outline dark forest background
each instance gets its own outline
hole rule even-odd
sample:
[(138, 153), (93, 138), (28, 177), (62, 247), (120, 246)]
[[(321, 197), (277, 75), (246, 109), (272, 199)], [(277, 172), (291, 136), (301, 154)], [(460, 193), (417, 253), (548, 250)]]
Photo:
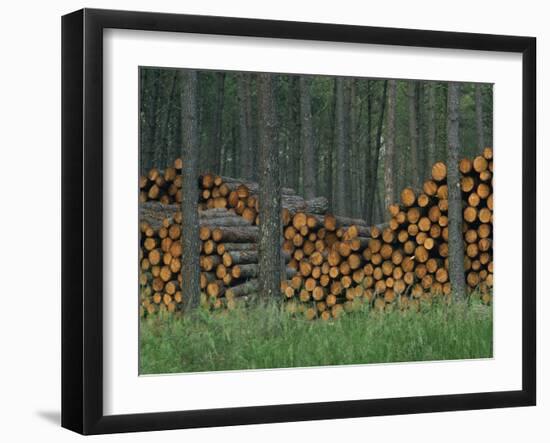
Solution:
[[(446, 161), (447, 145), (447, 82), (438, 82), (273, 74), (273, 82), (277, 123), (277, 143), (279, 147), (281, 185), (292, 188), (305, 197), (326, 196), (332, 211), (338, 214), (364, 218), (372, 224), (384, 220), (384, 203), (398, 199), (398, 190), (406, 186), (417, 187), (429, 176), (432, 164), (439, 160)], [(198, 71), (198, 85), (199, 171), (258, 181), (258, 120), (257, 77), (254, 73), (234, 72)], [(178, 157), (183, 138), (180, 98), (184, 85), (176, 69), (140, 68), (140, 167), (142, 175), (152, 167), (163, 169)], [(460, 155), (472, 157), (480, 153), (484, 146), (492, 146), (493, 87), (487, 84), (462, 83), (460, 90), (459, 120)]]

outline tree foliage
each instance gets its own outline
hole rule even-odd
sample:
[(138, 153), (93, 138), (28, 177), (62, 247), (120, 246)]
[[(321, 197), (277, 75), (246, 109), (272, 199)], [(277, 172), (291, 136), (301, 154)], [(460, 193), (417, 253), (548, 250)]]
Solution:
[[(274, 110), (277, 121), (276, 139), (280, 160), (280, 180), (282, 186), (295, 188), (300, 195), (327, 196), (331, 209), (344, 215), (366, 218), (370, 223), (385, 219), (384, 202), (386, 198), (385, 167), (392, 167), (394, 190), (420, 182), (428, 176), (431, 164), (438, 160), (447, 161), (447, 106), (448, 82), (437, 82), (396, 80), (394, 146), (391, 162), (386, 162), (387, 144), (388, 81), (380, 79), (272, 74)], [(259, 139), (258, 74), (200, 70), (197, 74), (199, 172), (209, 171), (220, 174), (254, 180), (259, 180)], [(177, 157), (186, 135), (182, 126), (180, 95), (186, 84), (174, 69), (141, 68), (140, 73), (140, 166), (142, 174), (153, 166), (163, 169)], [(476, 113), (476, 84), (466, 83), (461, 86), (460, 109), (459, 156), (471, 156), (479, 153), (479, 117)], [(493, 101), (492, 84), (478, 85), (477, 105), (481, 105), (482, 138), (487, 146), (492, 146), (492, 115)]]

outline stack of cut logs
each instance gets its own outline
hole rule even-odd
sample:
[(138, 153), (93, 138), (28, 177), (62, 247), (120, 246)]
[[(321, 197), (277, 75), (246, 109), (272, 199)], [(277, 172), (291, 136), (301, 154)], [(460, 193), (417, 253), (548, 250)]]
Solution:
[[(199, 233), (201, 249), (199, 265), (200, 269), (201, 305), (215, 309), (226, 308), (231, 309), (258, 289), (258, 255), (257, 251), (258, 235), (258, 184), (207, 173), (199, 178)], [(141, 315), (151, 314), (160, 310), (174, 312), (183, 310), (183, 299), (181, 289), (181, 214), (177, 203), (181, 202), (181, 160), (179, 159), (162, 173), (154, 167), (146, 176), (140, 177), (140, 263)], [(322, 214), (327, 211), (328, 201), (323, 197), (305, 200), (291, 189), (283, 188), (282, 203), (282, 219), (286, 224), (297, 211), (306, 211), (313, 214)], [(286, 269), (287, 279), (297, 272), (290, 267)], [(291, 256), (286, 255), (287, 263)]]
[[(364, 254), (372, 266), (375, 292), (378, 296), (374, 305), (382, 310), (385, 304), (398, 297), (400, 305), (417, 307), (419, 300), (429, 301), (438, 294), (448, 295), (451, 291), (448, 272), (448, 190), (446, 180), (447, 169), (444, 163), (438, 162), (432, 166), (432, 178), (424, 183), (421, 192), (406, 187), (401, 193), (401, 204), (390, 205), (389, 210), (391, 217), (388, 228), (383, 231), (380, 239), (373, 239)], [(491, 290), (493, 282), (492, 241), (492, 210), (493, 206), (492, 185), (492, 149), (487, 148), (473, 160), (463, 159), (460, 163), (463, 210), (464, 263), (467, 283), (470, 290), (477, 289), (485, 304), (492, 300)], [(404, 291), (410, 297), (402, 297)], [(402, 279), (406, 288), (403, 292)]]
[(460, 162), (459, 167), (462, 175), (461, 184), (463, 199), (463, 229), (465, 256), (464, 263), (467, 283), (470, 288), (478, 288), (485, 303), (489, 303), (492, 299), (493, 275), (493, 184), (492, 180), (493, 172), (493, 152), (491, 148), (485, 148), (482, 155), (474, 158), (474, 160), (464, 159)]
[[(439, 162), (432, 166), (432, 178), (424, 183), (422, 190), (404, 189), (401, 193), (401, 203), (389, 206), (390, 219), (388, 224), (369, 227), (364, 220), (327, 214), (327, 200), (321, 197), (306, 201), (289, 188), (282, 189), (282, 252), (287, 264), (287, 279), (281, 285), (288, 312), (303, 314), (307, 318), (336, 319), (342, 312), (355, 310), (368, 301), (379, 311), (396, 307), (418, 309), (421, 301), (430, 303), (434, 297), (451, 294), (448, 271), (448, 199), (445, 163)], [(258, 290), (258, 227), (258, 184), (207, 173), (201, 176), (199, 182), (199, 234), (201, 242), (200, 269), (201, 303), (213, 309), (231, 308)], [(160, 310), (179, 311), (183, 308), (181, 288), (181, 214), (177, 203), (181, 202), (181, 161), (177, 159), (173, 166), (162, 173), (155, 169), (140, 179), (141, 261), (142, 315)], [(464, 203), (463, 224), (466, 280), (470, 289), (477, 289), (485, 304), (492, 300), (493, 267), (492, 258), (492, 149), (486, 148), (482, 154), (473, 160), (465, 159), (460, 162), (462, 196)]]

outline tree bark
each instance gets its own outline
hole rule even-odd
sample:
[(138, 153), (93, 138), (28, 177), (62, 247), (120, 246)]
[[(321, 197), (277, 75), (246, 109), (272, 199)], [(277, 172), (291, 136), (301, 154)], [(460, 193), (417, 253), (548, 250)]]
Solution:
[(281, 193), (278, 148), (276, 138), (276, 119), (274, 109), (274, 101), (272, 89), (272, 75), (263, 73), (258, 75), (258, 101), (259, 111), (260, 189), (259, 196), (261, 203), (259, 210), (260, 223), (259, 230), (259, 264), (260, 296), (265, 298), (278, 295), (281, 278), (281, 266), (282, 260), (280, 246), (280, 239), (282, 234), (281, 217)]
[(370, 221), (369, 215), (370, 209), (370, 195), (373, 170), (372, 169), (373, 158), (372, 147), (372, 84), (370, 80), (366, 80), (367, 107), (367, 119), (366, 142), (366, 146), (364, 156), (364, 170), (362, 188), (362, 199), (363, 205), (361, 213), (366, 220)]
[(327, 197), (329, 200), (329, 210), (334, 211), (335, 206), (334, 201), (335, 201), (333, 164), (334, 148), (336, 137), (336, 101), (337, 83), (335, 78), (333, 85), (330, 119), (331, 125), (331, 130), (330, 134), (331, 138), (330, 142), (327, 146), (326, 168), (327, 174)]
[(251, 151), (249, 135), (250, 122), (248, 120), (248, 111), (250, 100), (249, 81), (246, 73), (238, 73), (237, 84), (239, 107), (239, 170), (239, 175), (247, 178), (251, 178), (251, 171), (253, 167), (253, 158), (251, 154)]
[(448, 90), (447, 137), (447, 150), (448, 166), (447, 177), (449, 204), (448, 212), (449, 216), (449, 261), (450, 279), (453, 289), (454, 296), (462, 300), (466, 295), (466, 287), (464, 273), (464, 251), (462, 233), (462, 203), (460, 183), (459, 160), (459, 113), (460, 85), (457, 83), (449, 83)]
[(374, 212), (376, 198), (375, 197), (378, 192), (377, 188), (378, 178), (378, 170), (380, 158), (380, 154), (382, 143), (382, 139), (384, 123), (385, 112), (388, 88), (388, 80), (384, 81), (383, 89), (380, 101), (380, 110), (376, 136), (376, 146), (373, 154), (374, 156), (371, 163), (371, 180), (369, 184), (370, 189), (369, 192), (369, 197), (367, 205), (367, 220), (370, 224), (374, 223)]
[(350, 179), (348, 185), (348, 198), (351, 198), (352, 204), (350, 204), (350, 215), (356, 216), (360, 216), (360, 204), (362, 200), (360, 194), (361, 186), (359, 180), (360, 175), (359, 170), (360, 165), (359, 150), (358, 129), (359, 113), (360, 109), (358, 97), (358, 79), (350, 79), (349, 96), (349, 156), (350, 154), (349, 163)]
[(158, 110), (160, 99), (161, 77), (159, 69), (152, 69), (147, 77), (150, 83), (151, 92), (146, 110), (148, 126), (148, 135), (147, 140), (149, 165), (147, 165), (147, 169), (154, 167), (160, 167), (155, 162), (158, 147), (156, 144)]
[(139, 156), (140, 160), (140, 174), (145, 175), (149, 167), (150, 161), (148, 157), (149, 154), (146, 143), (148, 124), (147, 126), (146, 109), (146, 100), (148, 88), (148, 70), (145, 68), (140, 68), (140, 107), (140, 138), (139, 142), (140, 146)]
[(221, 173), (222, 143), (223, 145), (222, 134), (222, 130), (224, 101), (225, 79), (225, 73), (221, 72), (216, 74), (216, 85), (215, 108), (215, 113), (212, 130), (212, 134), (210, 142), (210, 148), (212, 155), (211, 161), (212, 167), (212, 172), (219, 174)]
[(414, 188), (417, 190), (419, 182), (419, 167), (418, 144), (418, 127), (416, 105), (416, 81), (408, 81), (408, 99), (409, 121), (409, 134), (411, 158), (411, 182)]
[(347, 175), (349, 174), (346, 144), (347, 135), (346, 133), (345, 110), (345, 80), (341, 77), (336, 78), (336, 120), (335, 124), (336, 136), (336, 157), (337, 163), (335, 172), (336, 176), (336, 193), (334, 205), (335, 212), (340, 215), (348, 215), (348, 196), (346, 194), (346, 189)]
[(289, 137), (287, 141), (289, 156), (288, 154), (289, 164), (288, 175), (290, 179), (289, 182), (289, 186), (299, 191), (300, 181), (300, 176), (301, 154), (299, 147), (299, 130), (298, 126), (299, 116), (299, 103), (298, 99), (299, 89), (299, 81), (298, 76), (291, 75), (293, 76), (289, 76), (288, 85), (288, 93), (287, 114), (289, 117), (289, 124), (288, 133)]
[(173, 111), (174, 103), (176, 101), (177, 71), (175, 71), (170, 81), (169, 87), (170, 91), (166, 111), (163, 117), (163, 124), (160, 133), (161, 143), (158, 150), (158, 161), (155, 161), (157, 165), (167, 166), (170, 161), (168, 149), (169, 137), (169, 125)]
[(395, 132), (396, 110), (396, 104), (397, 84), (396, 80), (389, 80), (388, 109), (386, 132), (384, 175), (385, 192), (384, 199), (384, 205), (386, 209), (389, 205), (395, 202), (395, 188), (394, 190), (395, 178), (394, 164), (395, 160)]
[(480, 84), (475, 84), (475, 102), (476, 124), (476, 131), (478, 148), (478, 152), (481, 153), (485, 147), (484, 129), (483, 120), (482, 90)]
[(183, 161), (182, 178), (182, 187), (185, 191), (182, 197), (181, 211), (183, 215), (182, 226), (182, 251), (182, 267), (181, 271), (186, 293), (184, 297), (188, 308), (193, 308), (199, 305), (200, 298), (199, 279), (200, 274), (199, 261), (200, 248), (197, 204), (198, 200), (198, 135), (197, 112), (197, 71), (188, 70), (181, 73), (182, 81), (181, 107), (182, 111), (182, 127), (184, 135), (181, 156)]
[(430, 170), (431, 166), (435, 163), (436, 159), (436, 114), (435, 83), (431, 81), (428, 85), (428, 139), (427, 154), (428, 170)]
[(316, 192), (316, 166), (313, 137), (313, 130), (311, 108), (311, 78), (308, 76), (300, 76), (300, 114), (301, 132), (303, 184), (304, 194), (305, 199), (309, 199), (314, 197)]

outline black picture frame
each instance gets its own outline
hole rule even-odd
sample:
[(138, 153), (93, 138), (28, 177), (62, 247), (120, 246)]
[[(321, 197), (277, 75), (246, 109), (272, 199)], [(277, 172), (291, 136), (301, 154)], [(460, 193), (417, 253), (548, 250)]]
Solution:
[[(83, 9), (64, 16), (62, 20), (62, 426), (83, 434), (95, 434), (310, 420), (524, 406), (535, 405), (536, 401), (536, 60), (536, 38), (524, 37), (386, 28), (158, 13)], [(516, 391), (492, 392), (298, 404), (275, 405), (106, 416), (103, 412), (102, 263), (103, 123), (103, 30), (108, 28), (307, 40), (508, 52), (522, 54), (523, 77), (522, 122), (523, 243), (522, 282), (522, 389)]]

